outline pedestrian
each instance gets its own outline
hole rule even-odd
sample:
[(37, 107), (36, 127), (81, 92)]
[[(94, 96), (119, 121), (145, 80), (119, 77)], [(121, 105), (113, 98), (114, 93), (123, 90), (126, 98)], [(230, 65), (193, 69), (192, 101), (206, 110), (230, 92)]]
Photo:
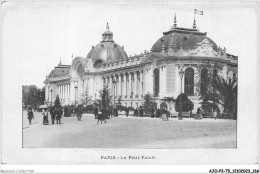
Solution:
[(137, 107), (134, 111), (134, 118), (135, 116), (138, 117), (138, 112)]
[(56, 108), (56, 122), (57, 124), (61, 124), (61, 122), (60, 122), (62, 114), (63, 114), (62, 109), (63, 108)]
[(114, 110), (114, 116), (118, 117), (116, 116), (118, 116), (118, 111), (116, 107)]
[(142, 116), (143, 118), (143, 110), (141, 106), (139, 113), (141, 114), (139, 114), (141, 118)]
[(44, 108), (42, 113), (43, 117), (43, 125), (45, 125), (49, 124), (48, 117), (48, 113), (47, 108)]
[(97, 118), (98, 112), (98, 108), (96, 106), (94, 109), (94, 114), (96, 120)]
[(156, 114), (156, 118), (161, 118), (161, 112), (160, 108), (158, 108)]
[(216, 121), (217, 117), (217, 113), (216, 109), (213, 113), (213, 117)]
[(163, 121), (169, 121), (169, 113), (166, 109), (165, 106), (162, 111), (162, 117)]
[(126, 115), (128, 118), (129, 114), (129, 108), (126, 108), (125, 113), (126, 111)]
[(153, 107), (152, 106), (151, 113), (151, 118), (154, 118), (155, 116), (155, 111)]
[(106, 109), (102, 108), (99, 108), (98, 111), (98, 115), (97, 116), (98, 122), (97, 122), (98, 124), (100, 120), (101, 121), (101, 125), (103, 120), (106, 124), (106, 118), (108, 113), (107, 113)]
[(197, 110), (197, 114), (196, 118), (198, 119), (202, 119), (201, 110), (199, 106)]
[(33, 112), (31, 108), (28, 108), (28, 114), (27, 112), (28, 117), (27, 117), (29, 121), (30, 126), (31, 124), (31, 122), (34, 117), (34, 116)]
[(54, 106), (53, 105), (50, 109), (50, 113), (52, 122), (53, 125), (55, 122), (55, 115), (56, 115)]

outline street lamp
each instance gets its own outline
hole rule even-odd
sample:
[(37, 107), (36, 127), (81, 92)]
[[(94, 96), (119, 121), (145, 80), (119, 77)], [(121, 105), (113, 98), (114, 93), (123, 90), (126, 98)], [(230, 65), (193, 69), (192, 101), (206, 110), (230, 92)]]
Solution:
[(156, 90), (152, 91), (154, 92), (153, 95), (153, 108), (156, 109), (155, 106), (155, 94)]
[(51, 94), (51, 107), (52, 105), (52, 94), (53, 90), (52, 89), (50, 90)]
[(131, 99), (131, 107), (133, 107), (133, 103), (132, 105), (133, 101), (133, 92), (131, 92), (131, 97), (130, 95)]
[(75, 107), (76, 105), (76, 100), (77, 88), (79, 87), (75, 86), (74, 89), (75, 87)]
[(113, 78), (112, 82), (113, 84), (114, 97), (114, 107), (115, 105), (115, 88), (116, 80)]
[(182, 79), (184, 75), (184, 70), (183, 72), (182, 67), (180, 71), (179, 70), (179, 74), (181, 81), (181, 87), (180, 94), (181, 92), (180, 97), (180, 107), (179, 116), (179, 120), (182, 120)]

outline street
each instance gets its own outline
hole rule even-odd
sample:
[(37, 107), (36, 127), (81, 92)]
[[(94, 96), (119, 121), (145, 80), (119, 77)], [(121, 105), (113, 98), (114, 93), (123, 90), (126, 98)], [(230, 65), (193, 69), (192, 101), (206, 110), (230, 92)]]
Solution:
[[(114, 117), (107, 120), (107, 123), (97, 124), (97, 121), (92, 114), (84, 114), (81, 121), (77, 121), (77, 117), (62, 117), (61, 124), (47, 125), (42, 124), (42, 114), (38, 112), (33, 113), (35, 117), (30, 126), (28, 122), (26, 113), (24, 110), (23, 119), (23, 147), (60, 148), (161, 148), (165, 149), (178, 148), (236, 148), (236, 120), (212, 119), (195, 120), (191, 118), (184, 118), (184, 120), (179, 120), (176, 118), (170, 118), (170, 121), (163, 121), (159, 118), (137, 117), (128, 117), (124, 116)], [(51, 123), (50, 114), (49, 116), (49, 122)]]

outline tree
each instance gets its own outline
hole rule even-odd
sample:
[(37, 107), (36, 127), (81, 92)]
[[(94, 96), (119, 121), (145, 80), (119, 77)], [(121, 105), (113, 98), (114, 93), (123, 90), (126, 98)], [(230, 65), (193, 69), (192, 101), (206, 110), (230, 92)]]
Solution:
[(182, 111), (184, 112), (188, 112), (193, 110), (194, 106), (194, 105), (190, 99), (188, 98), (186, 94), (182, 93), (181, 94), (180, 93), (175, 101), (175, 108), (176, 112), (180, 112), (180, 101), (181, 99), (182, 107)]
[(85, 92), (81, 94), (80, 99), (82, 105), (89, 105), (89, 104), (91, 101), (92, 96), (91, 98), (88, 94), (88, 88), (86, 88)]
[(236, 118), (237, 106), (237, 83), (236, 79), (226, 80), (223, 77), (217, 76), (216, 81), (216, 91), (218, 98), (218, 102), (216, 102), (224, 107), (224, 112), (226, 113), (230, 113), (232, 118)]
[(99, 95), (100, 97), (98, 98), (101, 98), (97, 100), (97, 105), (100, 107), (107, 108), (107, 110), (112, 103), (112, 97), (110, 93), (110, 91), (107, 86), (104, 86), (102, 90), (99, 91)]
[(57, 108), (61, 108), (61, 105), (60, 100), (58, 95), (57, 95), (54, 103), (54, 107)]
[(144, 110), (148, 111), (149, 109), (150, 111), (153, 106), (154, 105), (152, 96), (150, 95), (152, 94), (147, 93), (149, 94), (144, 95), (144, 101), (143, 106)]
[(36, 107), (42, 104), (43, 104), (45, 96), (45, 93), (44, 88), (41, 89), (34, 85), (28, 85), (30, 86), (24, 85), (22, 87), (22, 95), (23, 105), (25, 106), (30, 105), (34, 107)]
[(207, 113), (212, 113), (213, 109), (219, 111), (218, 105), (219, 105), (223, 106), (224, 110), (224, 114), (225, 113), (231, 114), (231, 117), (236, 118), (237, 110), (237, 83), (236, 79), (226, 80), (222, 77), (213, 72), (213, 75), (207, 77), (210, 84), (207, 85), (207, 91), (205, 91), (201, 96), (202, 101), (203, 99), (202, 105), (202, 109)]

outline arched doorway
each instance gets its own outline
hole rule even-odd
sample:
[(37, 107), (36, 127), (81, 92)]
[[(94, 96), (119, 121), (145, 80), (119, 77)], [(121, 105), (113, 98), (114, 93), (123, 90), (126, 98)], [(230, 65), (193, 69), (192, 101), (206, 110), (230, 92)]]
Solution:
[(160, 87), (159, 83), (160, 79), (159, 78), (159, 71), (156, 67), (156, 69), (154, 69), (153, 74), (154, 79), (153, 77), (154, 85), (153, 91), (154, 89), (153, 93), (155, 97), (158, 97), (159, 91), (159, 85)]

